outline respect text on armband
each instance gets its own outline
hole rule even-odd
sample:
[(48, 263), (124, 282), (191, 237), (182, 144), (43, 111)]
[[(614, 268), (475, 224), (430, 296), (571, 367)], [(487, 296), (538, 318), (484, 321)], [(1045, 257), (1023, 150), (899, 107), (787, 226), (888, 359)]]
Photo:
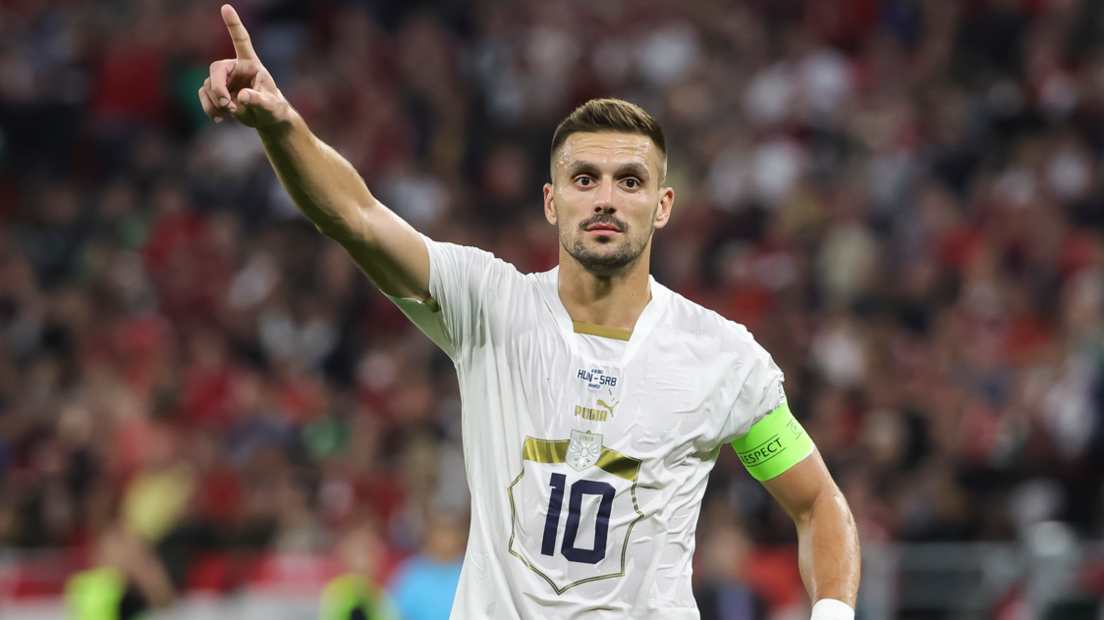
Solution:
[(782, 445), (781, 439), (777, 434), (767, 441), (746, 452), (738, 452), (738, 455), (746, 467), (752, 467), (763, 463), (784, 451), (786, 449)]

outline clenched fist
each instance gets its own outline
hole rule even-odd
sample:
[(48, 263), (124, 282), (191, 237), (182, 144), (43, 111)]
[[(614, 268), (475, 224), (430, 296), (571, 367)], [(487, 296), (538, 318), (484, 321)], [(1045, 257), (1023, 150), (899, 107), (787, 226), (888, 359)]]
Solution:
[(213, 62), (210, 68), (210, 77), (206, 79), (198, 94), (204, 110), (216, 123), (222, 121), (227, 112), (243, 125), (260, 129), (281, 124), (290, 120), (291, 110), (290, 105), (276, 86), (270, 74), (260, 62), (251, 44), (250, 37), (233, 7), (227, 4), (222, 6), (221, 13), (234, 44), (236, 58)]

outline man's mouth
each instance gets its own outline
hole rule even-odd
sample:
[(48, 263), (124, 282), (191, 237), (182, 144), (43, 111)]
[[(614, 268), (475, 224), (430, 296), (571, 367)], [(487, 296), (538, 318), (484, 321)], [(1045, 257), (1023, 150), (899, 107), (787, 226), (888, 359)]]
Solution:
[(621, 232), (619, 227), (613, 224), (599, 223), (587, 227), (586, 230), (590, 232)]

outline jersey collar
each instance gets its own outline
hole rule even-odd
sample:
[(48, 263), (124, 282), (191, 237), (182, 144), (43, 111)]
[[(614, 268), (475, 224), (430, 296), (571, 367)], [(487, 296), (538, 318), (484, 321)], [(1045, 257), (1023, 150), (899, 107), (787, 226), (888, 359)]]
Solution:
[[(558, 295), (559, 266), (549, 271), (535, 274), (540, 294), (553, 317), (561, 336), (574, 354), (579, 355), (577, 343), (587, 332), (576, 333), (575, 325)], [(662, 315), (670, 291), (649, 275), (649, 288), (651, 297), (636, 322), (627, 343), (620, 365), (624, 366), (634, 357)]]

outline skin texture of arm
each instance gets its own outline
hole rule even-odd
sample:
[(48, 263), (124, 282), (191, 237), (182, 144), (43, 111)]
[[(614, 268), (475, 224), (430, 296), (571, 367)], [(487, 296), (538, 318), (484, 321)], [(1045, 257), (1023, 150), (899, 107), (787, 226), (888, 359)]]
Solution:
[(293, 111), (292, 120), (287, 124), (258, 130), (266, 152), (281, 182), (294, 202), (321, 232), (340, 243), (367, 276), (384, 292), (393, 296), (423, 300), (429, 297), (429, 257), (424, 243), (414, 228), (373, 197), (360, 176), (347, 161), (311, 133), (299, 115)]
[(425, 244), (413, 228), (374, 198), (361, 177), (349, 162), (311, 133), (302, 117), (290, 106), (253, 50), (249, 35), (234, 9), (229, 5), (223, 5), (222, 15), (234, 44), (236, 57), (211, 64), (210, 76), (199, 90), (199, 98), (205, 112), (216, 122), (221, 122), (227, 113), (243, 125), (257, 129), (271, 164), (292, 200), (320, 231), (340, 243), (370, 279), (384, 292), (393, 296), (424, 300), (429, 297), (429, 257)]
[(799, 538), (799, 566), (802, 578), (812, 603), (822, 599), (837, 599), (855, 608), (859, 583), (861, 562), (857, 529), (849, 507), (842, 493), (833, 480), (817, 449), (809, 457), (777, 477), (762, 483), (795, 522)]

